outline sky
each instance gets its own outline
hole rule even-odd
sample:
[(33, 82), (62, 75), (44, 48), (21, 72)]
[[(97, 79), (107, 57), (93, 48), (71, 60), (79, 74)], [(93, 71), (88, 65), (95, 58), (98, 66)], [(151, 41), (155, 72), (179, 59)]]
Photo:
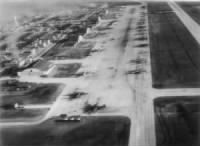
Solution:
[[(0, 25), (6, 24), (6, 23), (14, 18), (14, 16), (27, 15), (34, 15), (37, 13), (45, 13), (49, 11), (51, 11), (53, 12), (62, 10), (64, 8), (60, 9), (60, 8), (64, 6), (66, 7), (66, 11), (74, 7), (70, 7), (74, 2), (77, 2), (81, 0), (0, 0)], [(61, 1), (65, 1), (66, 3), (66, 5), (64, 5), (61, 3), (58, 2)], [(67, 2), (70, 2), (70, 4), (68, 3)], [(73, 3), (71, 2), (73, 1)], [(67, 7), (68, 5), (69, 7)]]
[[(41, 3), (44, 2), (48, 2), (46, 1), (50, 2), (54, 2), (61, 1), (71, 2), (78, 1), (78, 2), (82, 1), (82, 2), (86, 0), (0, 0), (0, 4), (2, 2), (28, 2), (33, 1), (31, 2), (36, 1), (37, 1)], [(174, 0), (177, 1), (200, 1), (200, 0)], [(152, 1), (164, 1), (162, 0), (149, 0)], [(97, 1), (95, 0), (90, 0), (93, 1)], [(119, 0), (115, 0), (117, 1)]]
[[(51, 5), (56, 3), (58, 4), (59, 2), (74, 3), (86, 2), (86, 0), (0, 0), (0, 25), (1, 23), (1, 22), (10, 18), (10, 16), (16, 15), (25, 13), (23, 14), (29, 13), (30, 9), (34, 7), (42, 9), (42, 8), (46, 9), (47, 8), (54, 8), (50, 6), (54, 6), (56, 5)], [(90, 1), (102, 1), (100, 0), (87, 0)], [(164, 1), (162, 0), (153, 0), (156, 1)], [(114, 1), (121, 1), (119, 0), (111, 0)], [(184, 1), (182, 0), (176, 0), (179, 1)], [(193, 0), (196, 1), (200, 1), (200, 0)], [(125, 0), (120, 0), (123, 1)], [(187, 0), (190, 1), (192, 0)], [(102, 0), (104, 1), (106, 0)], [(139, 1), (141, 0), (137, 0)]]

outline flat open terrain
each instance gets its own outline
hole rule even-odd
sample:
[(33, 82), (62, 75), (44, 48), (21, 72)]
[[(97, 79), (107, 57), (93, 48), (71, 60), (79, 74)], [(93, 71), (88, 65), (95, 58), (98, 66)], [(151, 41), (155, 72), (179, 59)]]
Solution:
[(81, 66), (81, 64), (79, 63), (73, 63), (69, 64), (64, 64), (62, 65), (60, 64), (56, 66), (56, 70), (55, 68), (54, 71), (48, 76), (60, 78), (75, 76), (77, 75), (76, 73), (79, 69)]
[(130, 122), (128, 118), (124, 117), (118, 117), (112, 116), (114, 117), (82, 117), (81, 122), (55, 122), (54, 118), (48, 120), (38, 125), (30, 126), (21, 126), (9, 128), (2, 128), (0, 131), (1, 135), (1, 139), (2, 145), (11, 146), (29, 146), (27, 145), (36, 146), (93, 146), (128, 146), (129, 130)]
[(20, 110), (12, 109), (8, 110), (4, 109), (1, 109), (0, 114), (0, 122), (21, 122), (36, 121), (42, 119), (48, 111), (50, 109), (18, 109)]
[[(0, 95), (1, 104), (0, 105), (11, 104), (17, 103), (22, 104), (43, 104), (52, 103), (63, 89), (63, 86), (58, 84), (47, 84), (49, 85), (43, 84), (39, 84), (34, 85), (32, 86), (36, 86), (31, 89), (28, 88), (30, 87), (25, 88), (25, 85), (28, 86), (28, 83), (21, 83), (17, 81), (17, 85), (15, 82), (9, 83), (9, 85), (3, 85), (4, 90), (6, 90), (6, 86), (8, 86), (9, 89), (7, 93), (1, 94)], [(20, 85), (24, 85), (24, 87), (20, 87)], [(17, 90), (21, 90), (22, 91), (17, 91)], [(16, 90), (13, 89), (14, 87)], [(11, 89), (12, 86), (12, 90)]]
[(28, 120), (26, 119), (32, 120), (36, 118), (40, 118), (49, 110), (47, 109), (16, 109), (14, 108), (14, 104), (18, 103), (20, 105), (27, 106), (25, 105), (49, 104), (53, 103), (61, 92), (64, 86), (64, 85), (55, 84), (51, 84), (45, 85), (47, 84), (39, 84), (33, 83), (21, 82), (14, 80), (4, 80), (6, 81), (1, 81), (0, 88), (1, 86), (0, 93), (0, 121), (12, 121)]
[(188, 13), (199, 25), (200, 23), (200, 2), (191, 2), (193, 3), (189, 2), (179, 2), (178, 4), (182, 7), (184, 11)]
[(198, 96), (193, 96), (189, 97), (185, 96), (181, 96), (179, 97), (160, 97), (155, 99), (154, 102), (155, 118), (156, 124), (156, 128), (157, 146), (199, 146), (200, 144), (199, 135), (200, 137), (199, 131), (200, 109), (200, 97)]
[(161, 2), (157, 3), (148, 3), (149, 16), (150, 36), (151, 57), (152, 73), (153, 83), (153, 87), (160, 88), (171, 88), (176, 87), (174, 88), (191, 87), (200, 87), (200, 75), (199, 77), (200, 69), (200, 58), (199, 60), (200, 52), (200, 47), (193, 37), (187, 29), (182, 23), (176, 15), (171, 9), (166, 2)]

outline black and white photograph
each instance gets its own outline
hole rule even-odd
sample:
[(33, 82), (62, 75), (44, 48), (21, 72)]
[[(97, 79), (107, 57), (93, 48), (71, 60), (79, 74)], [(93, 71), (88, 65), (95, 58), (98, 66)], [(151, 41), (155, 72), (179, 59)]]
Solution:
[(200, 0), (0, 0), (0, 146), (200, 146)]

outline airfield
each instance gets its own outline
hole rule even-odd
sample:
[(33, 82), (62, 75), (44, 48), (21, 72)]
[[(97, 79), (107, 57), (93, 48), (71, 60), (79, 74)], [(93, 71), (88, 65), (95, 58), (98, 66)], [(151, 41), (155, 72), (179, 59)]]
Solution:
[(200, 52), (200, 30), (199, 9), (200, 3), (166, 1), (160, 2), (141, 2), (100, 2), (94, 3), (89, 6), (81, 5), (76, 11), (69, 15), (43, 16), (29, 20), (17, 27), (17, 31), (12, 32), (16, 37), (16, 52), (10, 51), (7, 42), (10, 38), (7, 32), (0, 37), (0, 46), (2, 58), (1, 62), (0, 81), (0, 141), (2, 146), (44, 146), (48, 145), (57, 146), (175, 146), (196, 146), (200, 145), (199, 132), (200, 80), (199, 72), (200, 66), (199, 56)]

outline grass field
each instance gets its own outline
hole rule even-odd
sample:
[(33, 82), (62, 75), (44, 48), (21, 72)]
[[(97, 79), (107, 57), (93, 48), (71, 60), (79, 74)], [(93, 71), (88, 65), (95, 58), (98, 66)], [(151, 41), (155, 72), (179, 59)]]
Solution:
[(200, 23), (200, 2), (191, 2), (193, 3), (189, 2), (179, 2), (178, 4), (182, 7), (184, 11), (188, 13), (199, 25)]
[(188, 30), (185, 27), (176, 15), (171, 9), (166, 2), (159, 2), (157, 3), (148, 3), (148, 8), (149, 12), (148, 15), (149, 19), (150, 35), (151, 60), (152, 69), (153, 87), (158, 88), (172, 88), (193, 87), (200, 87), (200, 62), (199, 58), (200, 54), (200, 47)]
[(8, 110), (2, 109), (0, 111), (0, 122), (26, 122), (35, 121), (40, 119), (45, 116), (45, 115), (48, 111), (50, 109), (26, 109), (20, 110), (12, 109)]
[(4, 121), (8, 122), (9, 121), (19, 121), (30, 120), (38, 118), (40, 118), (49, 110), (47, 109), (39, 109), (35, 110), (25, 109), (15, 109), (13, 104), (17, 103), (21, 105), (34, 104), (50, 104), (54, 102), (64, 88), (64, 85), (58, 84), (38, 84), (32, 83), (20, 82), (13, 80), (9, 80), (7, 81), (2, 81), (0, 85), (0, 114), (0, 121)]
[[(22, 104), (46, 104), (51, 103), (55, 100), (62, 90), (64, 86), (63, 85), (55, 84), (37, 84), (37, 86), (33, 88), (28, 90), (28, 92), (24, 91), (8, 91), (8, 93), (4, 94), (0, 94), (0, 105), (11, 104), (17, 103)], [(9, 86), (8, 88), (10, 88)]]
[(191, 97), (185, 97), (187, 96), (183, 97), (164, 97), (158, 98), (154, 100), (156, 128), (156, 136), (157, 146), (199, 146), (200, 144), (199, 136), (200, 136), (199, 130), (200, 110), (200, 97), (195, 96)]
[(29, 91), (32, 90), (37, 87), (37, 84), (33, 83), (21, 82), (18, 81), (13, 79), (14, 80), (6, 80), (0, 81), (0, 91), (1, 95), (12, 94), (24, 94), (24, 93)]
[(66, 77), (70, 77), (76, 75), (76, 73), (79, 69), (81, 66), (81, 64), (79, 63), (72, 63), (70, 64), (65, 64), (61, 65), (61, 64), (56, 66), (56, 70), (55, 68), (54, 71), (48, 76), (60, 78)]
[(28, 145), (35, 146), (73, 146), (128, 146), (129, 132), (130, 122), (128, 118), (124, 117), (117, 117), (82, 117), (81, 122), (68, 122), (58, 123), (51, 119), (42, 123), (38, 125), (30, 126), (21, 126), (9, 128), (2, 128), (0, 129), (2, 145), (11, 146), (30, 146)]

